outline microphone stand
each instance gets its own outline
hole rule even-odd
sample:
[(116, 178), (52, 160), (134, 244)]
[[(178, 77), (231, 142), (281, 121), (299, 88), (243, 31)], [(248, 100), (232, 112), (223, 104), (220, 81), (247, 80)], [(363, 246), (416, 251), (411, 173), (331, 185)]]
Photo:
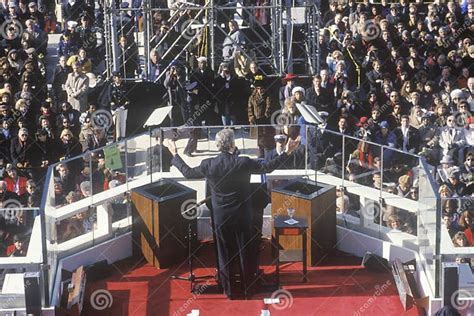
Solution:
[[(193, 237), (197, 237), (197, 231), (196, 234), (193, 230), (193, 220), (189, 220), (188, 227), (188, 232), (187, 236), (188, 242), (188, 259), (187, 257), (188, 262), (189, 272), (187, 276), (183, 277), (184, 276), (172, 275), (170, 279), (182, 280), (190, 282), (190, 292), (195, 293), (194, 285), (197, 280), (215, 278), (213, 275), (197, 276), (193, 273), (193, 243), (192, 241)], [(190, 212), (195, 211), (197, 212), (197, 208), (198, 208), (208, 200), (211, 198), (209, 197), (206, 198), (195, 205), (188, 209), (182, 212), (181, 215), (189, 214)], [(197, 221), (196, 224), (197, 227)]]

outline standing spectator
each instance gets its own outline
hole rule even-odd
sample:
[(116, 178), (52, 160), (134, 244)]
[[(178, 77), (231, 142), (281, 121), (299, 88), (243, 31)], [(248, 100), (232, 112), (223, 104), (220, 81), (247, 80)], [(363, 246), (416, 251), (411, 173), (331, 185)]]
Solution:
[(173, 107), (171, 114), (171, 126), (178, 126), (182, 124), (187, 122), (191, 115), (191, 111), (188, 111), (185, 104), (186, 100), (186, 96), (184, 78), (181, 68), (174, 63), (166, 73), (166, 76), (164, 81), (164, 85), (168, 92), (169, 103), (168, 104)]
[(80, 46), (85, 50), (87, 54), (92, 60), (94, 64), (97, 63), (97, 57), (97, 35), (95, 31), (92, 26), (92, 21), (91, 17), (86, 14), (82, 14), (80, 22), (80, 26), (78, 26), (77, 31), (79, 35), (80, 39)]
[(119, 72), (114, 72), (112, 79), (113, 80), (110, 92), (110, 107), (112, 114), (113, 122), (114, 120), (115, 131), (114, 135), (116, 140), (119, 141), (126, 137), (126, 125), (128, 113), (128, 108), (130, 104), (129, 100), (128, 100), (126, 87), (121, 75)]
[(89, 86), (89, 79), (82, 71), (81, 65), (77, 62), (72, 64), (72, 68), (73, 72), (68, 75), (65, 85), (65, 87), (68, 97), (68, 101), (75, 110), (82, 112), (87, 109), (87, 97)]
[(241, 46), (245, 44), (244, 34), (239, 30), (239, 26), (235, 20), (228, 21), (229, 32), (224, 40), (223, 45), (223, 57), (225, 62), (233, 62), (233, 59), (236, 52), (241, 50)]
[(214, 80), (215, 86), (216, 96), (216, 100), (221, 117), (223, 126), (236, 124), (236, 115), (239, 110), (234, 108), (235, 104), (234, 98), (235, 100), (237, 93), (237, 81), (235, 77), (231, 72), (230, 67), (225, 63), (220, 65), (218, 75)]
[[(270, 96), (266, 91), (264, 80), (256, 80), (254, 84), (255, 88), (248, 101), (248, 119), (251, 125), (264, 125), (269, 123), (272, 113), (272, 100)], [(258, 136), (259, 158), (263, 158), (265, 154), (265, 150), (270, 150), (273, 146), (272, 138), (273, 136), (271, 132), (272, 127), (262, 126), (264, 127), (258, 127)]]
[(283, 80), (285, 82), (285, 86), (280, 88), (279, 97), (280, 107), (283, 109), (285, 105), (285, 100), (290, 98), (292, 95), (292, 91), (295, 86), (295, 80), (297, 77), (295, 74), (289, 73), (287, 74), (286, 74)]
[[(197, 99), (198, 105), (210, 104), (210, 105), (200, 117), (201, 121), (206, 121), (206, 125), (219, 124), (215, 116), (214, 109), (214, 98), (215, 94), (214, 85), (214, 75), (211, 69), (207, 65), (207, 57), (197, 57), (198, 64), (198, 68), (193, 73), (190, 81), (191, 83), (196, 82), (197, 86), (196, 88), (198, 92)], [(201, 123), (199, 121), (199, 126)]]
[(139, 63), (138, 48), (135, 42), (130, 39), (125, 35), (121, 35), (119, 38), (119, 61), (120, 69), (126, 79), (134, 79), (136, 73), (139, 73)]
[(163, 65), (162, 67), (161, 61), (161, 57), (156, 49), (152, 49), (150, 52), (149, 68), (148, 73), (148, 80), (152, 82), (156, 82), (162, 71)]

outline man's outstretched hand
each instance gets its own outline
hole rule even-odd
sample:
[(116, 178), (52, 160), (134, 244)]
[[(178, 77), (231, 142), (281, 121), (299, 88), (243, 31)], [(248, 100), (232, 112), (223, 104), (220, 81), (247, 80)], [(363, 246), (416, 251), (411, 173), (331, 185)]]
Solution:
[(163, 145), (168, 148), (168, 149), (171, 153), (173, 156), (177, 155), (177, 148), (175, 143), (176, 142), (170, 139), (166, 139), (163, 141)]
[(299, 143), (300, 145), (301, 136), (299, 136), (294, 140), (290, 138), (289, 137), (286, 146), (286, 152), (288, 155), (292, 153), (297, 147), (298, 149)]

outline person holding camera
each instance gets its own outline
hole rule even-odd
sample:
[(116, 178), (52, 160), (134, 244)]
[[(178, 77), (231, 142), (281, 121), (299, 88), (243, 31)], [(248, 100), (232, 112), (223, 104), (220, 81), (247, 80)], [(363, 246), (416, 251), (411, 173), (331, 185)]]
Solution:
[(164, 85), (167, 90), (169, 100), (168, 105), (173, 107), (171, 114), (171, 126), (178, 126), (186, 122), (189, 118), (191, 114), (186, 108), (185, 101), (186, 103), (186, 94), (184, 86), (185, 85), (184, 80), (185, 79), (180, 68), (175, 62), (166, 73), (166, 76), (164, 81)]

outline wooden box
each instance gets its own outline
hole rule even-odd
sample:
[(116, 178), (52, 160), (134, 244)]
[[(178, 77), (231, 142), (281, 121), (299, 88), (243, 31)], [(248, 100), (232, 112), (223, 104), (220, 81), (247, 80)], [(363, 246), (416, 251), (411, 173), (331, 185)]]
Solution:
[[(307, 179), (296, 179), (272, 190), (271, 198), (272, 210), (272, 217), (281, 216), (288, 217), (287, 208), (295, 208), (294, 218), (298, 217), (306, 219), (308, 223), (307, 236), (307, 263), (311, 265), (315, 265), (332, 251), (336, 244), (336, 188), (333, 186), (315, 182)], [(281, 236), (279, 245), (281, 250), (302, 249), (301, 238), (297, 238), (293, 236)], [(274, 229), (273, 236), (275, 236)]]
[[(192, 231), (196, 233), (197, 219), (191, 214), (184, 216), (180, 213), (196, 203), (196, 191), (180, 184), (172, 180), (164, 179), (152, 184), (135, 189), (132, 192), (131, 198), (133, 206), (132, 210), (133, 226), (132, 230), (133, 242), (133, 250), (134, 254), (143, 254), (147, 262), (158, 268), (167, 268), (174, 264), (181, 263), (188, 257), (188, 225), (192, 224)], [(195, 241), (196, 234), (192, 237)]]

